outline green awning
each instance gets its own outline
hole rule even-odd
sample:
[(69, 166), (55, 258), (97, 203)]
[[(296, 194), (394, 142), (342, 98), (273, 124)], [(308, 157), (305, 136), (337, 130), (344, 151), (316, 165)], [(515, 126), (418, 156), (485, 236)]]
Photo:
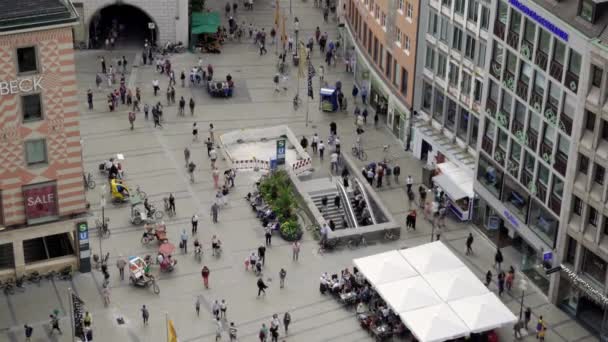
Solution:
[(218, 28), (220, 24), (220, 17), (219, 12), (193, 12), (191, 18), (192, 22), (191, 27), (191, 34), (216, 33)]

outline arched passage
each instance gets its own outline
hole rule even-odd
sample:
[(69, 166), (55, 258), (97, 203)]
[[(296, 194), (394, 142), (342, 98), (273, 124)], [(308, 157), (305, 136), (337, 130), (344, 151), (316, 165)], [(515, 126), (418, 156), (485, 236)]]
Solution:
[[(105, 7), (97, 11), (90, 21), (89, 28), (89, 36), (93, 47), (98, 48), (103, 47), (105, 39), (115, 35), (116, 46), (126, 46), (133, 45), (142, 46), (145, 39), (154, 42), (158, 39), (158, 26), (152, 18), (145, 12), (139, 8), (128, 4), (114, 4)], [(154, 23), (154, 28), (150, 29), (149, 23)]]

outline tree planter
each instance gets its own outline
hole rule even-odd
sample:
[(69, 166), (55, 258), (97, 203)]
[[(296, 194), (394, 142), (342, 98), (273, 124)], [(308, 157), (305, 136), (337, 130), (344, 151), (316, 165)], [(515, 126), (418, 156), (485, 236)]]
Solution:
[(298, 207), (296, 194), (288, 174), (283, 170), (270, 173), (266, 178), (262, 179), (259, 187), (261, 195), (264, 200), (272, 209), (280, 223), (279, 233), (284, 240), (288, 241), (294, 241), (299, 240), (302, 236), (302, 229), (295, 214), (296, 208)]

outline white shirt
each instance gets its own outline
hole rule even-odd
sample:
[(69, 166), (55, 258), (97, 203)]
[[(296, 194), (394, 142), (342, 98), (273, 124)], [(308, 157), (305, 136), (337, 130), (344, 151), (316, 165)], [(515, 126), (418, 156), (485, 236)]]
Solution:
[(154, 87), (158, 87), (159, 86), (159, 82), (156, 78), (154, 81), (153, 79), (153, 83), (152, 81)]
[(198, 66), (201, 67), (203, 66), (203, 59), (201, 58), (199, 58), (198, 62)]
[(210, 158), (213, 159), (217, 159), (217, 151), (216, 153), (215, 149), (212, 149), (209, 153)]
[(337, 136), (335, 139), (335, 145), (340, 145), (340, 140)]
[(414, 184), (413, 183), (413, 181), (412, 177), (408, 176), (407, 180), (407, 184), (410, 185)]
[(319, 139), (318, 135), (313, 135), (313, 137), (311, 139), (313, 143), (318, 143)]
[(194, 223), (198, 222), (198, 216), (195, 214), (192, 218), (192, 222), (196, 222)]
[(338, 160), (338, 154), (336, 153), (332, 153), (331, 158), (331, 162), (334, 163), (332, 162), (337, 162)]
[(319, 145), (319, 150), (324, 150), (325, 146), (324, 147), (324, 143), (320, 142)]

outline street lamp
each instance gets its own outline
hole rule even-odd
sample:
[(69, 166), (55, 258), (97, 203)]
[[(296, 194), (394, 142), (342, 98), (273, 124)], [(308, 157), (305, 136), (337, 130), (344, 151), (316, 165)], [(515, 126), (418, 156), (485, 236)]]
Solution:
[(522, 278), (520, 281), (519, 286), (522, 292), (520, 306), (519, 320), (521, 321), (522, 320), (523, 312), (523, 307), (525, 291), (526, 291), (528, 286), (528, 282), (524, 279)]
[(100, 260), (103, 260), (102, 243), (103, 231), (104, 227), (106, 223), (105, 218), (106, 193), (107, 189), (107, 185), (103, 184), (101, 187), (100, 202), (102, 213), (102, 222), (101, 227), (97, 228), (102, 230), (102, 231), (97, 233), (99, 233), (99, 244), (100, 252), (99, 250), (100, 256)]

